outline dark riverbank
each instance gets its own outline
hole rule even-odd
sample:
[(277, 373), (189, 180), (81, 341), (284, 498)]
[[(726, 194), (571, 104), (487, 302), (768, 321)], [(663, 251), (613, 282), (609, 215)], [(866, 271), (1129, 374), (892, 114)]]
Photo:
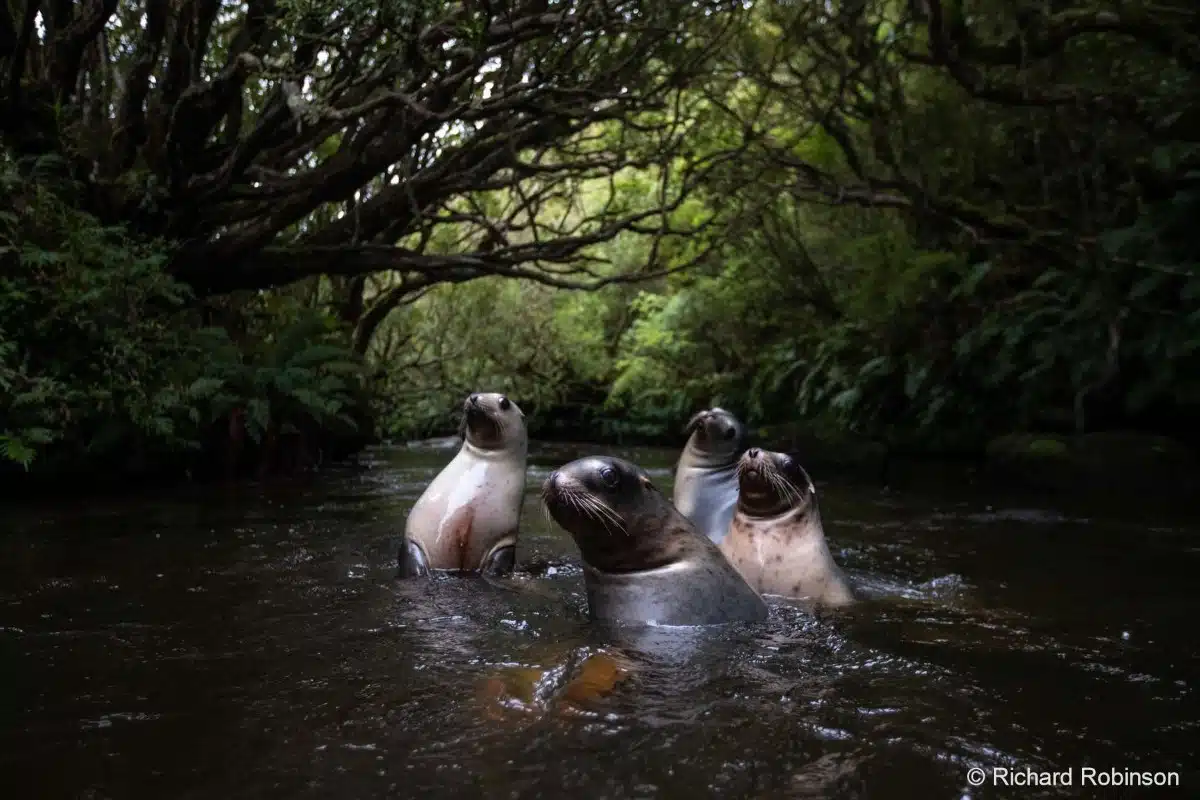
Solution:
[[(797, 454), (815, 479), (832, 479), (903, 489), (951, 488), (1025, 492), (1036, 497), (1076, 496), (1084, 498), (1094, 493), (1118, 490), (1167, 506), (1186, 505), (1200, 488), (1200, 457), (1194, 449), (1169, 437), (1133, 431), (1104, 431), (1075, 436), (1052, 433), (1015, 433), (991, 439), (984, 448), (943, 450), (890, 446), (870, 438), (821, 431), (809, 425), (786, 425), (751, 429), (747, 445)], [(567, 460), (586, 453), (589, 446), (612, 448), (662, 448), (678, 452), (686, 438), (679, 432), (632, 440), (624, 436), (590, 437), (548, 436), (542, 431), (531, 439), (531, 461), (536, 464), (549, 453)], [(434, 437), (409, 444), (420, 447), (435, 443), (458, 446), (455, 431), (447, 430)]]
[[(1134, 502), (1187, 509), (1200, 489), (1200, 460), (1192, 449), (1165, 437), (1131, 432), (1104, 432), (1072, 437), (1055, 434), (1014, 434), (993, 439), (984, 451), (951, 453), (889, 448), (880, 442), (848, 436), (819, 435), (800, 427), (778, 427), (752, 430), (748, 443), (768, 449), (795, 452), (817, 481), (830, 480), (902, 490), (964, 490), (970, 492), (1023, 492), (1034, 498), (1074, 497), (1084, 500), (1093, 494), (1117, 491)], [(439, 436), (407, 443), (363, 438), (330, 450), (332, 455), (293, 462), (289, 468), (266, 470), (243, 469), (225, 474), (210, 461), (202, 469), (162, 466), (139, 469), (82, 470), (46, 474), (9, 468), (0, 483), (0, 499), (9, 504), (137, 495), (187, 486), (305, 484), (325, 471), (361, 468), (371, 448), (399, 446), (411, 449), (457, 449), (460, 439), (449, 429)], [(615, 451), (657, 448), (677, 455), (683, 437), (663, 435), (629, 442), (626, 436), (610, 436), (597, 440), (537, 437), (531, 440), (530, 464), (551, 467), (586, 454), (595, 447)]]

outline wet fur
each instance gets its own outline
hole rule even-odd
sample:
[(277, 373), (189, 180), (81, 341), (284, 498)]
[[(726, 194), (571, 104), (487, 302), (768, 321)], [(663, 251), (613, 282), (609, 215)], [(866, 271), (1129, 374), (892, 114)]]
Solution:
[[(750, 450), (738, 463), (739, 501), (728, 536), (721, 542), (720, 550), (753, 588), (760, 593), (807, 600), (816, 604), (838, 606), (854, 602), (853, 592), (848, 581), (833, 559), (826, 542), (815, 488), (810, 478), (796, 460), (780, 453), (763, 452), (757, 459)], [(759, 478), (754, 479), (748, 473), (752, 466), (757, 466)]]
[[(433, 571), (476, 572), (500, 575), (512, 572), (525, 482), (527, 446), (523, 412), (500, 394), (480, 394), (466, 400), (460, 427), (465, 441), (453, 460), (436, 476), (409, 512), (399, 558), (399, 570), (402, 577), (415, 577)], [(469, 496), (460, 496), (462, 482), (468, 480), (478, 482)], [(450, 508), (451, 501), (459, 503), (457, 508)]]
[[(573, 461), (551, 475), (543, 485), (542, 499), (549, 516), (572, 535), (582, 554), (590, 614), (594, 620), (634, 623), (654, 622), (671, 625), (700, 625), (766, 618), (766, 606), (713, 545), (664, 497), (641, 469), (621, 459), (593, 457)], [(602, 475), (606, 468), (616, 475), (616, 485), (607, 485)]]
[(673, 500), (675, 507), (713, 542), (719, 543), (728, 532), (734, 513), (738, 492), (735, 468), (744, 447), (746, 429), (734, 415), (720, 408), (712, 408), (697, 413), (688, 422), (684, 432), (689, 436), (676, 467)]

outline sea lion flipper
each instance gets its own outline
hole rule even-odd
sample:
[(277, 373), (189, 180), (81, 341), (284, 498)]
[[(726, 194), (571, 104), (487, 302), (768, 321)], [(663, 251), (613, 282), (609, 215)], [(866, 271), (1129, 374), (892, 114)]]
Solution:
[(511, 574), (515, 565), (515, 545), (507, 544), (496, 548), (484, 559), (480, 566), (480, 573), (487, 577), (501, 577)]
[(405, 536), (399, 554), (399, 577), (406, 578), (427, 577), (430, 573), (427, 556), (419, 544)]

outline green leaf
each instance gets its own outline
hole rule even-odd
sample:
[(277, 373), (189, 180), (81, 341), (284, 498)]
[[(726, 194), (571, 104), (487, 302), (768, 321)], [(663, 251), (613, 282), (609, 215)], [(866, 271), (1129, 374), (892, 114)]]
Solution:
[(842, 391), (833, 398), (830, 403), (832, 408), (845, 412), (849, 412), (858, 404), (862, 396), (861, 392), (856, 386)]
[(1032, 284), (1034, 288), (1043, 289), (1063, 276), (1062, 271), (1050, 269), (1040, 274)]
[(868, 378), (886, 374), (890, 371), (890, 358), (885, 355), (881, 355), (874, 358), (865, 363), (859, 371), (859, 377)]
[(980, 282), (991, 272), (993, 265), (991, 261), (985, 261), (974, 265), (963, 284), (964, 291), (970, 294), (974, 294)]
[(929, 373), (930, 369), (928, 365), (924, 365), (917, 369), (909, 371), (906, 376), (905, 383), (905, 395), (910, 399), (914, 399), (923, 385)]
[(1140, 299), (1145, 297), (1159, 287), (1164, 282), (1164, 277), (1157, 273), (1153, 273), (1134, 284), (1130, 291), (1129, 297), (1132, 299)]
[(36, 452), (33, 448), (16, 438), (0, 435), (0, 452), (6, 459), (19, 464), (27, 471), (36, 457)]
[(195, 380), (189, 387), (187, 391), (188, 395), (194, 398), (203, 398), (212, 397), (219, 390), (224, 387), (226, 382), (223, 378), (207, 377), (202, 377)]
[(56, 440), (59, 436), (49, 429), (36, 427), (22, 431), (22, 437), (24, 440), (34, 444), (48, 444)]
[(247, 431), (253, 436), (258, 432), (265, 431), (269, 425), (271, 416), (269, 405), (265, 399), (256, 397), (249, 400), (245, 408), (245, 414)]
[(324, 344), (318, 344), (309, 347), (288, 359), (287, 364), (293, 367), (329, 366), (332, 362), (347, 362), (350, 353), (346, 348)]

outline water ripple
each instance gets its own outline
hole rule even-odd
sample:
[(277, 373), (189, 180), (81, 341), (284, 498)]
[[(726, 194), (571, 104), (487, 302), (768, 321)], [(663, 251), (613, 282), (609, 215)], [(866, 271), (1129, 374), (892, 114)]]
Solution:
[[(944, 497), (935, 502), (821, 481), (831, 547), (865, 597), (856, 607), (828, 614), (772, 598), (766, 622), (713, 629), (652, 629), (608, 635), (588, 623), (580, 567), (572, 541), (537, 513), (536, 489), (556, 465), (589, 451), (573, 444), (537, 449), (531, 461), (517, 575), (498, 584), (467, 578), (396, 582), (394, 559), (406, 510), (454, 451), (436, 442), (422, 447), (371, 450), (354, 470), (332, 469), (305, 487), (258, 487), (44, 513), (14, 521), (0, 543), (0, 632), (10, 692), (0, 765), (44, 796), (470, 796), (723, 797), (880, 798), (1001, 796), (966, 784), (969, 767), (1059, 769), (1086, 764), (1181, 770), (1191, 762), (1198, 649), (1195, 529), (1146, 519), (1137, 524), (989, 499), (987, 504)], [(635, 459), (669, 492), (674, 453), (597, 448)], [(1028, 796), (1072, 796), (1048, 788)]]

